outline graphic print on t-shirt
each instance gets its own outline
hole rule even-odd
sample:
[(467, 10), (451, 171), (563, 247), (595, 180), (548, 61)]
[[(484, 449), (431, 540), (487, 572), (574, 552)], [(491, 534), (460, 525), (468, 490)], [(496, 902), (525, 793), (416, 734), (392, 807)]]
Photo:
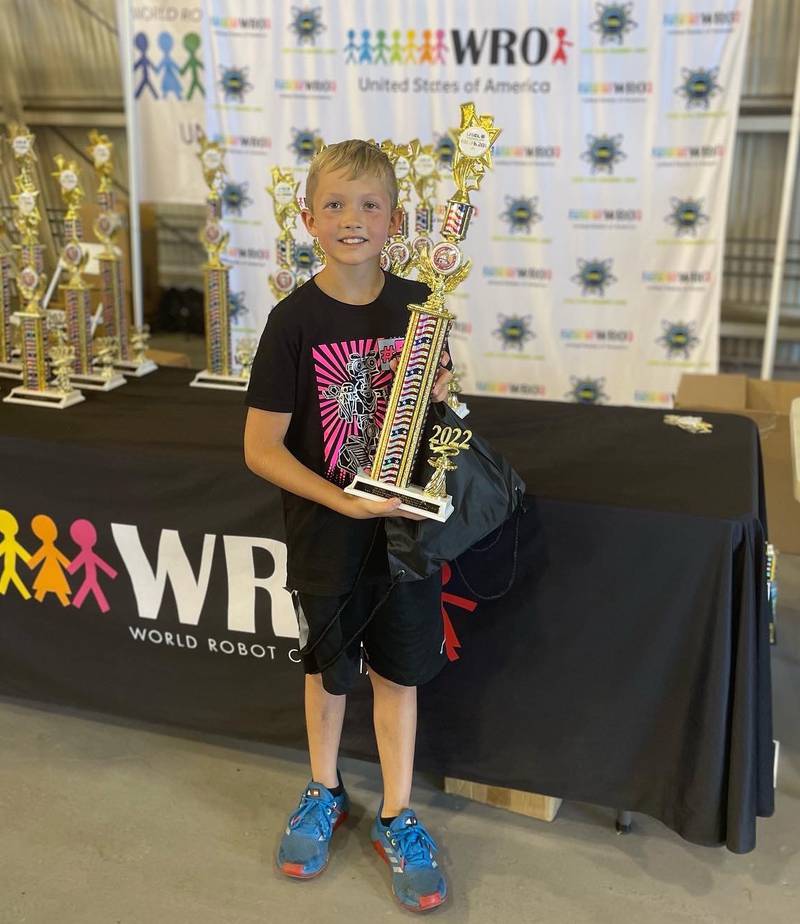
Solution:
[(312, 349), (320, 408), (326, 477), (341, 486), (346, 485), (360, 469), (369, 469), (375, 452), (379, 431), (383, 421), (393, 376), (388, 363), (402, 349), (402, 339), (382, 340), (370, 338), (317, 346)]

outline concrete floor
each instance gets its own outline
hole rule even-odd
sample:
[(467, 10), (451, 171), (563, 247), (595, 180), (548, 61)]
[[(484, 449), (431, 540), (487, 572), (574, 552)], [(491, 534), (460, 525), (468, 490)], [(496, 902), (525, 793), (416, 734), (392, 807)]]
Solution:
[[(320, 879), (305, 883), (284, 880), (273, 870), (273, 855), (284, 820), (308, 777), (302, 753), (191, 734), (0, 699), (0, 924), (357, 924), (379, 920), (409, 920), (390, 900), (388, 871), (371, 849), (367, 835), (380, 790), (377, 767), (348, 759), (341, 764), (354, 804), (352, 818), (335, 836), (330, 868)], [(553, 924), (686, 924), (787, 923), (800, 920), (800, 721), (800, 558), (780, 558), (779, 646), (774, 649), (775, 731), (782, 744), (776, 816), (759, 822), (758, 848), (747, 856), (692, 846), (653, 820), (635, 815), (635, 834), (616, 836), (611, 810), (566, 802), (552, 825), (443, 795), (433, 779), (420, 778), (415, 786), (415, 807), (443, 848), (443, 862), (450, 876), (452, 899), (432, 917), (479, 924), (530, 922)]]

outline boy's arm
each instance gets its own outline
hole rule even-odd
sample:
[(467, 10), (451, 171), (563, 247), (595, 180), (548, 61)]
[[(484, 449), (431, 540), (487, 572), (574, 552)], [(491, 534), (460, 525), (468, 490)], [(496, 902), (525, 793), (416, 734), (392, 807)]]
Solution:
[(357, 519), (388, 516), (418, 519), (422, 517), (396, 509), (401, 502), (398, 498), (382, 501), (371, 501), (348, 494), (301, 463), (283, 444), (293, 414), (268, 411), (250, 407), (247, 414), (244, 436), (244, 452), (246, 464), (251, 471), (268, 481), (289, 492), (325, 506), (341, 514)]

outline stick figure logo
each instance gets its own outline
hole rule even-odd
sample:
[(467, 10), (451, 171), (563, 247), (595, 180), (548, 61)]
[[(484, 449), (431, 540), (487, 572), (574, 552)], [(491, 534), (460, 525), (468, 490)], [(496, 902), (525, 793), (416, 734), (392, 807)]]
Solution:
[(321, 20), (321, 7), (309, 7), (305, 8), (293, 7), (291, 11), (291, 21), (288, 27), (295, 35), (298, 45), (315, 45), (318, 36), (327, 29)]
[(695, 326), (694, 322), (687, 323), (662, 320), (662, 335), (657, 341), (666, 351), (668, 359), (679, 357), (689, 360), (691, 351), (701, 342), (695, 334)]
[(239, 183), (232, 181), (227, 181), (224, 186), (221, 195), (224, 213), (231, 215), (241, 215), (243, 210), (253, 204), (253, 200), (248, 195), (249, 183), (245, 182)]
[(602, 403), (608, 399), (608, 395), (604, 393), (605, 378), (583, 378), (572, 376), (570, 378), (571, 388), (565, 396), (580, 404), (589, 404), (593, 405)]
[(665, 217), (666, 221), (674, 226), (677, 237), (690, 236), (696, 237), (699, 227), (709, 222), (709, 216), (702, 211), (703, 200), (699, 199), (671, 197), (670, 202), (673, 211)]
[(244, 101), (244, 95), (253, 89), (253, 85), (249, 82), (248, 77), (249, 68), (245, 67), (244, 68), (220, 66), (220, 75), (219, 86), (223, 90), (225, 102), (233, 102), (240, 103)]
[(585, 260), (578, 258), (578, 273), (572, 277), (572, 281), (580, 286), (584, 295), (604, 297), (606, 288), (616, 282), (617, 278), (610, 272), (614, 263), (612, 259), (603, 260), (599, 259)]
[(531, 225), (541, 221), (542, 217), (537, 211), (538, 198), (532, 197), (528, 198), (523, 196), (505, 196), (506, 209), (499, 217), (506, 222), (512, 234), (519, 233), (526, 233), (530, 231)]
[(594, 31), (600, 33), (601, 44), (611, 44), (622, 45), (626, 34), (632, 30), (638, 25), (631, 17), (633, 7), (633, 3), (614, 3), (610, 4), (596, 3), (595, 8), (598, 18), (589, 27)]
[(536, 336), (530, 328), (531, 316), (511, 315), (498, 314), (498, 327), (492, 334), (502, 341), (503, 350), (514, 348), (521, 352), (527, 340), (532, 339)]
[(588, 146), (586, 151), (582, 154), (582, 159), (588, 162), (591, 166), (591, 174), (601, 173), (613, 174), (615, 165), (627, 157), (620, 148), (623, 140), (623, 135), (602, 135), (598, 136), (587, 135), (586, 142)]
[(694, 69), (686, 68), (681, 69), (682, 84), (674, 91), (686, 100), (686, 110), (697, 109), (709, 110), (711, 98), (720, 93), (722, 88), (717, 79), (719, 72), (719, 66), (710, 69), (698, 68)]

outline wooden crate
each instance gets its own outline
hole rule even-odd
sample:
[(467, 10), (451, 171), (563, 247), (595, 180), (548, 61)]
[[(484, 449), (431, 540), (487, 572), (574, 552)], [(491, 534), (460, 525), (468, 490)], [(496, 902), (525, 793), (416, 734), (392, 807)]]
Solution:
[(444, 789), (446, 793), (462, 796), (481, 803), (509, 810), (530, 817), (549, 822), (554, 820), (562, 801), (561, 799), (540, 794), (481, 784), (449, 777), (445, 777)]

